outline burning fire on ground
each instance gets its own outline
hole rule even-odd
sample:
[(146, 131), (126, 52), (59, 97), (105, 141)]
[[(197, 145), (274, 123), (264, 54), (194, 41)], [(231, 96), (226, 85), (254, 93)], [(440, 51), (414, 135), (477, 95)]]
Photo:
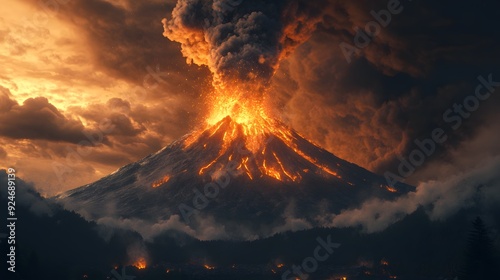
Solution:
[(216, 268), (213, 266), (211, 266), (207, 264), (205, 264), (204, 267), (205, 269), (209, 270), (213, 270)]
[(145, 269), (147, 268), (147, 264), (145, 259), (143, 258), (138, 259), (136, 262), (134, 262), (133, 266), (137, 268), (138, 269)]

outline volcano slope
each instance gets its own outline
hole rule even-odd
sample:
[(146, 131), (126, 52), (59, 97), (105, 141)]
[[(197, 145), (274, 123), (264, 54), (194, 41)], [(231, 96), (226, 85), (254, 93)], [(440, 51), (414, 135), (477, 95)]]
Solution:
[(137, 220), (155, 223), (170, 221), (174, 224), (185, 222), (184, 226), (196, 232), (210, 221), (211, 226), (222, 227), (229, 238), (253, 238), (267, 236), (281, 231), (305, 229), (324, 225), (324, 215), (338, 213), (342, 210), (358, 206), (364, 201), (371, 198), (392, 199), (414, 189), (407, 184), (398, 184), (393, 188), (388, 186), (385, 179), (358, 166), (341, 159), (313, 144), (293, 130), (274, 119), (264, 120), (259, 126), (242, 124), (227, 117), (210, 127), (190, 134), (174, 142), (156, 153), (130, 164), (95, 182), (67, 192), (56, 197), (66, 208), (76, 211), (92, 221), (104, 218)]

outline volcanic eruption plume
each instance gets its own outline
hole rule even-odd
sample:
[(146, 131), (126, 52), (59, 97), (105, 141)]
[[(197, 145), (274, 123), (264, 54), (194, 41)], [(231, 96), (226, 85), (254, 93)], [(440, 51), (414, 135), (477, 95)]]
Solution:
[(210, 124), (214, 124), (229, 115), (239, 123), (249, 122), (248, 116), (262, 117), (265, 113), (262, 103), (269, 84), (281, 60), (291, 53), (293, 49), (308, 39), (321, 17), (321, 1), (290, 0), (179, 0), (172, 13), (172, 18), (163, 20), (164, 28), (164, 36), (173, 41), (181, 43), (182, 53), (187, 59), (187, 63), (207, 66), (213, 74), (214, 93), (210, 96), (211, 112), (207, 119)]

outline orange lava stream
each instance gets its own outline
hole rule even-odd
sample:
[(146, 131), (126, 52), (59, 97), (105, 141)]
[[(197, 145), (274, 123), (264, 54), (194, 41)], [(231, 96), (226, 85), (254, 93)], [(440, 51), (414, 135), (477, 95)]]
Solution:
[(159, 187), (164, 184), (168, 182), (170, 180), (170, 176), (167, 175), (163, 177), (163, 178), (152, 183), (152, 187), (155, 188)]

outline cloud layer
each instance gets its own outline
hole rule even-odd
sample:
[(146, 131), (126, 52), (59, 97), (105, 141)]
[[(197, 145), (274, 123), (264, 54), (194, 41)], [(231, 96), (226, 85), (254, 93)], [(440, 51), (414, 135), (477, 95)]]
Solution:
[(10, 92), (6, 89), (0, 87), (1, 92), (0, 95), (0, 135), (6, 137), (14, 139), (40, 139), (54, 141), (61, 141), (73, 143), (77, 143), (83, 139), (85, 129), (82, 123), (77, 120), (68, 118), (61, 113), (54, 105), (50, 104), (47, 98), (41, 97), (26, 99), (21, 105), (11, 98)]

